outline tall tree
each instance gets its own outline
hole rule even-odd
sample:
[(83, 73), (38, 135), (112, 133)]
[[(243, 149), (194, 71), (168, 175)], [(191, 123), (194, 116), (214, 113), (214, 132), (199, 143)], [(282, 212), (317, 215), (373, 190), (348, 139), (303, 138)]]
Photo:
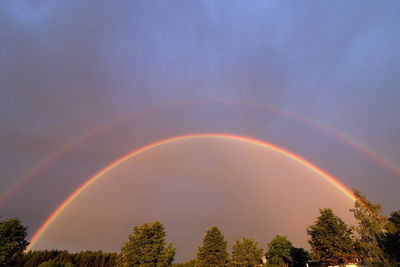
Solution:
[(26, 227), (22, 226), (20, 220), (16, 218), (5, 220), (0, 222), (0, 266), (10, 266), (16, 263), (19, 257), (21, 257), (22, 253), (30, 243), (25, 239), (27, 234)]
[(387, 218), (381, 214), (382, 210), (381, 205), (372, 203), (360, 192), (354, 189), (354, 194), (356, 198), (355, 207), (349, 211), (351, 211), (358, 222), (356, 229), (359, 236), (358, 245), (361, 256), (364, 262), (373, 263), (387, 263), (390, 261), (386, 256), (382, 245), (387, 233)]
[(203, 239), (203, 244), (199, 248), (197, 255), (196, 262), (196, 266), (202, 267), (217, 266), (226, 266), (228, 260), (227, 243), (224, 238), (224, 237), (220, 231), (216, 226), (213, 226), (208, 229), (204, 238)]
[(309, 243), (314, 256), (317, 261), (330, 265), (344, 265), (351, 262), (355, 262), (357, 258), (357, 254), (355, 248), (355, 243), (352, 237), (352, 231), (348, 225), (339, 217), (335, 215), (331, 209), (320, 209), (320, 215), (314, 223), (314, 224), (307, 228), (307, 234), (310, 236)]
[(293, 261), (292, 260), (291, 254), (292, 246), (291, 242), (287, 239), (287, 236), (283, 236), (277, 235), (268, 245), (268, 250), (265, 255), (270, 266), (288, 266), (288, 264)]
[(122, 246), (118, 262), (118, 266), (146, 266), (150, 267), (161, 266), (171, 266), (175, 255), (175, 247), (171, 244), (166, 245), (165, 237), (166, 235), (163, 224), (156, 221), (151, 223), (133, 227), (133, 235), (129, 235), (129, 241)]
[(257, 266), (261, 263), (260, 262), (262, 255), (262, 249), (257, 248), (257, 242), (256, 242), (251, 239), (245, 238), (240, 239), (242, 240), (236, 240), (232, 248), (232, 253), (230, 262), (232, 266), (242, 266), (246, 267)]

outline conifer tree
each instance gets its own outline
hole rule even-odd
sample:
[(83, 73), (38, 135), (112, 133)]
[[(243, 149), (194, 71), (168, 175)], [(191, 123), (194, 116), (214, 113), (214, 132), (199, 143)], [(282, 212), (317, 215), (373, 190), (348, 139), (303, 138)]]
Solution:
[(200, 267), (219, 266), (226, 266), (228, 261), (227, 243), (224, 238), (224, 237), (220, 231), (215, 225), (206, 231), (206, 235), (203, 239), (203, 244), (199, 248), (197, 255), (196, 262), (196, 266)]
[(352, 237), (352, 231), (348, 225), (339, 217), (335, 215), (331, 209), (320, 209), (320, 215), (314, 223), (314, 224), (308, 227), (307, 234), (310, 236), (309, 243), (314, 256), (317, 261), (330, 265), (345, 265), (346, 263), (355, 262), (357, 258), (354, 241)]

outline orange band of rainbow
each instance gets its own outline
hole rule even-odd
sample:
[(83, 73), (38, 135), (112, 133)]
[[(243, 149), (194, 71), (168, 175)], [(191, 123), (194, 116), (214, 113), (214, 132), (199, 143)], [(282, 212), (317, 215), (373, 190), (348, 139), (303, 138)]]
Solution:
[(15, 179), (13, 183), (0, 192), (0, 206), (2, 205), (31, 180), (36, 177), (54, 162), (62, 156), (73, 149), (86, 140), (125, 120), (139, 117), (152, 112), (159, 112), (163, 109), (178, 105), (182, 107), (187, 105), (196, 104), (212, 103), (223, 104), (236, 105), (258, 110), (269, 111), (290, 118), (319, 130), (332, 136), (345, 143), (357, 151), (367, 156), (384, 167), (397, 177), (400, 177), (400, 169), (395, 163), (379, 154), (369, 147), (355, 139), (343, 133), (333, 129), (317, 121), (308, 118), (296, 113), (279, 109), (277, 107), (249, 102), (223, 99), (210, 99), (206, 100), (198, 100), (179, 102), (167, 105), (162, 105), (155, 108), (146, 109), (145, 111), (133, 114), (127, 114), (111, 121), (107, 122), (99, 127), (93, 129), (86, 134), (59, 148), (34, 166), (23, 175)]
[(352, 192), (345, 186), (335, 178), (315, 165), (295, 154), (282, 148), (263, 141), (241, 136), (226, 134), (208, 133), (206, 134), (197, 134), (174, 137), (162, 140), (134, 150), (111, 163), (95, 174), (74, 191), (69, 197), (62, 202), (44, 222), (36, 232), (30, 241), (31, 243), (27, 250), (30, 250), (44, 233), (46, 230), (70, 203), (74, 201), (78, 196), (102, 176), (111, 170), (129, 159), (142, 153), (151, 150), (160, 146), (180, 141), (194, 139), (224, 139), (240, 141), (263, 147), (283, 155), (299, 163), (313, 171), (322, 177), (328, 182), (345, 194), (349, 198), (354, 202), (356, 199)]

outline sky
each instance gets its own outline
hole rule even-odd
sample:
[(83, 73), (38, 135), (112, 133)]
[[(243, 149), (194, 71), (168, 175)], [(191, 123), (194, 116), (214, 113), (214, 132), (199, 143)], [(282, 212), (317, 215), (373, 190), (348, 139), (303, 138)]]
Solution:
[[(147, 1), (97, 1), (95, 6), (83, 1), (7, 1), (0, 1), (0, 145), (1, 189), (0, 214), (3, 218), (18, 217), (28, 228), (30, 237), (60, 203), (92, 175), (117, 158), (137, 148), (174, 136), (203, 133), (222, 133), (240, 135), (265, 141), (295, 153), (328, 172), (349, 188), (358, 188), (373, 201), (382, 205), (385, 213), (399, 209), (400, 163), (400, 92), (398, 88), (400, 81), (400, 21), (398, 1), (299, 1), (293, 2), (271, 1)], [(133, 202), (148, 203), (136, 208), (137, 217), (121, 213), (117, 224), (128, 228), (147, 219), (145, 210), (152, 210), (152, 216), (165, 220), (175, 243), (183, 245), (185, 237), (178, 234), (170, 214), (175, 209), (149, 205), (156, 201), (180, 202), (175, 194), (152, 196), (142, 193), (147, 191), (134, 186), (142, 177), (155, 176), (154, 188), (169, 186), (173, 193), (176, 189), (162, 182), (163, 169), (168, 159), (172, 169), (166, 175), (196, 196), (178, 210), (191, 216), (197, 214), (190, 206), (200, 205), (207, 219), (189, 227), (183, 219), (177, 225), (187, 228), (194, 238), (187, 241), (196, 250), (195, 242), (208, 225), (222, 223), (231, 239), (239, 232), (233, 230), (235, 220), (222, 221), (224, 208), (228, 218), (232, 218), (231, 209), (271, 212), (273, 202), (281, 205), (282, 210), (308, 188), (319, 188), (321, 182), (305, 183), (296, 191), (279, 200), (272, 198), (273, 191), (265, 190), (265, 203), (258, 199), (252, 204), (236, 200), (234, 207), (227, 201), (235, 190), (244, 189), (243, 194), (251, 194), (248, 186), (261, 187), (288, 188), (286, 179), (309, 180), (316, 175), (307, 172), (286, 159), (273, 159), (274, 164), (260, 164), (261, 154), (246, 145), (212, 142), (203, 143), (204, 148), (185, 142), (185, 147), (165, 146), (162, 151), (149, 152), (143, 166), (147, 171), (137, 169), (138, 162), (130, 161), (111, 177), (105, 177), (104, 186), (94, 185), (86, 197), (93, 200), (77, 199), (54, 224), (54, 229), (74, 226), (78, 217), (94, 218), (95, 214), (78, 207), (99, 201), (104, 194), (113, 205), (124, 207)], [(341, 193), (329, 188), (323, 189), (327, 203), (308, 195), (300, 200), (308, 208), (298, 227), (313, 221), (321, 205), (331, 203), (339, 213), (349, 204), (345, 201), (329, 202), (334, 197), (341, 198)], [(258, 235), (248, 220), (240, 229), (265, 245), (276, 232), (271, 225)], [(74, 243), (75, 249), (91, 249), (118, 250), (124, 233), (120, 232), (107, 244), (95, 246), (91, 243)], [(43, 236), (43, 247), (71, 248), (71, 242), (54, 233)], [(135, 174), (130, 187), (132, 191), (125, 203), (111, 188), (125, 183), (129, 173)], [(258, 183), (252, 183), (250, 178), (242, 178), (228, 193), (212, 183), (211, 177), (229, 184), (235, 173), (243, 177), (254, 177)], [(289, 217), (297, 210), (293, 206), (282, 219), (275, 218), (270, 221), (291, 230), (295, 224)], [(222, 211), (213, 213), (212, 207), (201, 206), (201, 199), (207, 194), (221, 194), (214, 202)], [(306, 246), (305, 234), (288, 233), (298, 244)], [(177, 252), (178, 259), (188, 259), (194, 251)], [(251, 149), (251, 161), (243, 156), (241, 149)], [(199, 169), (209, 176), (199, 184)], [(181, 166), (189, 166), (197, 171), (180, 171)], [(286, 173), (281, 176), (268, 175), (283, 169)], [(214, 168), (212, 162), (222, 162), (224, 167)], [(272, 157), (273, 152), (263, 152)]]

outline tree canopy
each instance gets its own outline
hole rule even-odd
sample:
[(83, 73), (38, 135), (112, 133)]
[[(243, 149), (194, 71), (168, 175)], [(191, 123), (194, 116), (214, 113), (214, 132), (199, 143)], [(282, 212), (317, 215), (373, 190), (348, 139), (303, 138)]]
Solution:
[(32, 251), (29, 251), (23, 254), (23, 256), (18, 262), (17, 266), (38, 266), (41, 264), (48, 264), (46, 266), (67, 265), (65, 266), (88, 267), (94, 266), (103, 267), (111, 267), (116, 265), (117, 253), (114, 252), (110, 253), (105, 253), (101, 251), (83, 251), (76, 253), (71, 253), (65, 250), (36, 250)]
[(358, 226), (355, 228), (359, 236), (358, 243), (358, 249), (364, 262), (373, 263), (388, 263), (388, 259), (385, 255), (385, 252), (382, 246), (387, 232), (387, 218), (381, 214), (382, 209), (380, 205), (371, 203), (365, 196), (355, 189), (354, 194), (356, 198), (355, 207), (349, 211), (351, 211), (358, 222)]
[[(311, 258), (321, 264), (334, 265), (344, 265), (357, 262), (372, 263), (381, 266), (398, 266), (400, 258), (400, 210), (392, 212), (388, 218), (383, 215), (380, 205), (371, 202), (359, 192), (354, 191), (356, 199), (354, 208), (350, 210), (358, 222), (357, 226), (349, 226), (330, 209), (320, 209), (320, 214), (311, 226), (307, 228), (312, 255), (302, 248), (295, 248), (286, 236), (277, 235), (269, 244), (266, 252), (267, 266), (281, 266), (304, 267)], [(175, 255), (175, 247), (171, 244), (167, 244), (165, 239), (166, 235), (164, 225), (157, 221), (139, 226), (135, 226), (127, 241), (121, 248), (120, 253), (104, 253), (100, 251), (84, 251), (76, 253), (71, 253), (65, 250), (40, 250), (23, 252), (29, 244), (25, 239), (27, 234), (26, 229), (17, 218), (0, 221), (0, 266), (57, 266), (61, 267), (76, 266), (84, 267), (89, 266), (109, 267), (114, 266), (142, 266), (146, 267), (171, 266)], [(235, 241), (232, 247), (232, 254), (230, 258), (227, 249), (227, 243), (218, 227), (214, 226), (207, 229), (202, 243), (199, 247), (196, 258), (183, 263), (172, 265), (177, 267), (230, 266), (259, 266), (263, 250), (258, 248), (256, 242), (248, 238), (243, 238)], [(352, 230), (356, 230), (355, 236)]]
[(388, 232), (384, 239), (384, 249), (387, 255), (395, 262), (400, 262), (400, 210), (391, 213), (389, 218), (388, 219)]
[(256, 242), (251, 239), (245, 238), (240, 239), (242, 240), (236, 240), (232, 248), (232, 253), (230, 262), (232, 266), (255, 266), (259, 265), (262, 255), (262, 249), (257, 248), (257, 242)]
[(291, 242), (287, 239), (287, 236), (283, 236), (277, 235), (276, 236), (268, 245), (268, 250), (266, 253), (266, 257), (269, 265), (278, 266), (288, 266), (289, 263), (292, 262), (292, 258), (291, 253), (292, 246)]
[(54, 259), (52, 260), (46, 261), (41, 263), (41, 264), (38, 265), (38, 267), (73, 267), (74, 265), (72, 263), (68, 262), (69, 263), (60, 262)]
[(170, 266), (174, 260), (175, 252), (175, 247), (171, 244), (166, 245), (165, 237), (166, 235), (163, 224), (156, 221), (151, 223), (133, 227), (133, 235), (129, 235), (129, 241), (122, 246), (120, 255), (118, 261), (118, 266), (146, 266), (150, 267), (159, 266)]
[(357, 258), (354, 241), (352, 237), (352, 231), (348, 225), (339, 217), (335, 215), (331, 209), (320, 209), (320, 215), (314, 223), (314, 224), (308, 227), (307, 234), (310, 236), (309, 243), (314, 256), (317, 261), (330, 265), (343, 265), (347, 263), (355, 262)]
[(25, 240), (27, 233), (27, 228), (22, 225), (19, 219), (13, 218), (15, 219), (10, 219), (4, 220), (0, 222), (0, 266), (10, 266), (16, 263), (18, 259), (29, 244), (29, 242)]
[(220, 231), (216, 226), (213, 226), (208, 229), (203, 239), (203, 244), (199, 247), (196, 260), (196, 266), (202, 267), (205, 266), (226, 266), (228, 260), (227, 243), (224, 238), (224, 237)]
[(196, 260), (194, 259), (192, 259), (185, 262), (181, 263), (176, 263), (171, 266), (175, 267), (195, 267), (196, 265)]
[(306, 266), (306, 264), (311, 258), (310, 254), (302, 248), (300, 248), (292, 247), (290, 254), (292, 258), (292, 260), (290, 264), (290, 266), (297, 267), (302, 267)]

